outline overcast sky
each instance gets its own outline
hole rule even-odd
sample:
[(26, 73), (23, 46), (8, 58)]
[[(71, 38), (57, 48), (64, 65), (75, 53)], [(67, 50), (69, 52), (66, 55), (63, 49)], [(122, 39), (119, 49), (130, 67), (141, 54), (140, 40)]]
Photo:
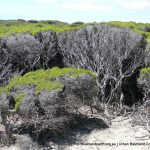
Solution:
[(28, 19), (45, 20), (58, 20), (66, 22), (73, 22), (78, 21), (89, 22), (98, 21), (96, 22), (105, 21), (128, 21), (145, 22), (150, 23), (150, 0), (0, 0), (0, 19), (23, 19), (30, 20)]

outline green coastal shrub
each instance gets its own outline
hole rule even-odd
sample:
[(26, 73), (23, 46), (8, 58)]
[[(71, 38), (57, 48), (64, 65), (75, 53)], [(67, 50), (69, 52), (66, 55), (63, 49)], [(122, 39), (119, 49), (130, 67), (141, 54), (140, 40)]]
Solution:
[[(88, 24), (79, 21), (71, 24), (67, 23), (64, 23), (56, 20), (38, 21), (35, 20), (23, 21), (20, 19), (18, 20), (12, 20), (0, 21), (0, 37), (6, 36), (9, 35), (16, 33), (30, 33), (34, 35), (39, 32), (42, 31), (48, 30), (52, 30), (55, 32), (64, 32), (66, 31), (77, 30), (91, 24), (87, 23)], [(104, 22), (96, 23), (97, 24), (103, 24), (101, 23), (112, 25), (112, 26), (127, 27), (134, 31), (135, 32), (146, 35), (148, 43), (149, 41), (150, 43), (150, 34), (149, 30), (143, 30), (143, 28), (148, 27), (150, 26), (150, 24), (146, 23), (138, 23), (130, 21), (130, 22), (112, 21), (108, 22)]]
[[(0, 87), (0, 94), (4, 93), (8, 93), (7, 94), (14, 90), (16, 88), (23, 85), (34, 85), (35, 89), (35, 93), (38, 94), (43, 90), (45, 90), (50, 91), (54, 89), (58, 89), (58, 90), (63, 88), (64, 86), (63, 84), (59, 82), (53, 81), (53, 79), (64, 75), (72, 76), (74, 77), (79, 76), (82, 74), (86, 74), (91, 76), (94, 78), (96, 77), (94, 73), (90, 72), (89, 70), (72, 68), (65, 68), (61, 69), (57, 67), (53, 67), (55, 68), (45, 70), (43, 69), (38, 70), (36, 71), (32, 71), (27, 73), (23, 76), (19, 76), (15, 78), (12, 79), (9, 84), (5, 87)], [(16, 107), (15, 105), (16, 110), (18, 110), (21, 103), (25, 95), (24, 93), (19, 93), (16, 97)]]
[(82, 74), (87, 74), (95, 78), (96, 76), (88, 70), (83, 69), (69, 68), (65, 68), (61, 69), (57, 67), (53, 67), (55, 68), (45, 70), (43, 69), (26, 73), (24, 76), (19, 76), (15, 78), (13, 78), (10, 82), (8, 86), (4, 87), (0, 87), (0, 94), (4, 92), (6, 93), (13, 89), (13, 88), (17, 87), (21, 85), (35, 85), (35, 89), (38, 94), (42, 89), (48, 90), (57, 89), (63, 88), (63, 84), (56, 82), (50, 81), (50, 79), (58, 77), (67, 74), (65, 75), (74, 76), (78, 76)]
[[(80, 115), (78, 112), (79, 108), (85, 105), (90, 106), (95, 102), (98, 89), (95, 78), (95, 74), (86, 69), (66, 68), (61, 69), (57, 67), (53, 67), (55, 68), (45, 70), (43, 69), (38, 70), (29, 72), (22, 76), (17, 77), (12, 79), (9, 84), (5, 87), (0, 88), (1, 92), (5, 92), (4, 94), (0, 94), (0, 109), (10, 110), (10, 100), (14, 103), (11, 109), (15, 109), (17, 115), (18, 113), (22, 121), (19, 119), (14, 123), (12, 123), (12, 131), (19, 131), (20, 134), (28, 134), (35, 140), (41, 140), (41, 135), (43, 141), (50, 138), (50, 136), (58, 136), (63, 135), (72, 124), (76, 122)], [(10, 95), (5, 94), (7, 91)]]
[(72, 26), (69, 24), (62, 23), (58, 21), (37, 21), (33, 20), (27, 21), (18, 21), (12, 20), (14, 21), (7, 20), (5, 21), (0, 21), (0, 37), (8, 36), (13, 34), (16, 33), (32, 33), (30, 34), (34, 35), (39, 32), (47, 30), (53, 30), (55, 32), (61, 32), (75, 30), (79, 29), (84, 27), (84, 24), (77, 24), (76, 26)]
[(146, 68), (141, 69), (140, 73), (142, 74), (146, 74), (150, 73), (150, 67)]

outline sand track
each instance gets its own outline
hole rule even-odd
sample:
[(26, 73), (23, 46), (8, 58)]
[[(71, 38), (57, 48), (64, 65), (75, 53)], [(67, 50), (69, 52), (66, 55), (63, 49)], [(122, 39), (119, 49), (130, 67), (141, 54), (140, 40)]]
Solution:
[[(93, 116), (89, 115), (89, 119), (83, 120), (79, 123), (83, 126), (79, 128), (75, 128), (71, 130), (66, 139), (62, 139), (56, 143), (54, 144), (53, 149), (78, 150), (149, 150), (150, 148), (150, 133), (142, 126), (135, 125), (134, 127), (131, 123), (131, 119), (128, 117), (117, 117), (111, 121), (111, 124), (108, 128), (107, 126), (100, 115), (98, 116)], [(16, 145), (15, 146), (11, 146), (8, 148), (6, 147), (0, 148), (0, 150), (20, 150), (16, 143)]]
[[(132, 126), (131, 124), (131, 120), (128, 118), (122, 117), (118, 117), (112, 120), (112, 124), (109, 128), (102, 130), (94, 129), (90, 134), (81, 136), (79, 140), (78, 138), (78, 142), (82, 141), (83, 144), (88, 144), (86, 145), (76, 145), (68, 146), (67, 149), (68, 150), (111, 150), (149, 150), (150, 148), (150, 133), (142, 127), (140, 126)], [(139, 145), (140, 144), (146, 144), (144, 145)], [(114, 144), (114, 145), (111, 144), (115, 143)], [(134, 145), (135, 144), (136, 144), (138, 145)]]

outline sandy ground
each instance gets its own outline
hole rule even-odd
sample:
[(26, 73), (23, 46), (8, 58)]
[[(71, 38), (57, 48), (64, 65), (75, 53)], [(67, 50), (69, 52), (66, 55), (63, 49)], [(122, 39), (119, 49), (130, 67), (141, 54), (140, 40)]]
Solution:
[[(65, 140), (60, 140), (62, 141), (58, 144), (55, 143), (55, 144), (54, 148), (51, 148), (57, 150), (59, 145), (59, 149), (72, 150), (150, 150), (150, 134), (144, 127), (140, 126), (133, 126), (131, 123), (131, 119), (129, 118), (120, 116), (112, 120), (111, 124), (108, 128), (106, 127), (104, 122), (103, 121), (100, 117), (90, 117), (88, 121), (86, 120), (82, 120), (84, 121), (80, 123), (87, 128), (86, 129), (85, 131), (82, 127), (82, 130), (77, 130), (75, 129), (73, 134), (69, 135), (69, 137)], [(0, 148), (0, 150), (22, 150), (17, 146), (18, 145), (14, 146)], [(65, 145), (61, 147), (60, 145), (64, 145), (63, 144), (64, 141)], [(103, 126), (102, 129), (98, 127)], [(48, 150), (46, 148), (42, 150)], [(72, 142), (71, 139), (72, 139), (74, 140)], [(88, 133), (87, 131), (88, 128)], [(69, 139), (70, 141), (68, 142)]]
[[(104, 130), (93, 130), (90, 134), (85, 136), (81, 136), (78, 142), (82, 141), (83, 145), (77, 145), (68, 146), (66, 149), (69, 150), (110, 150), (149, 150), (150, 148), (150, 133), (143, 128), (144, 127), (136, 126), (132, 126), (129, 118), (121, 117), (119, 117), (112, 120), (112, 125), (108, 128)], [(143, 144), (144, 145), (139, 145), (139, 144)], [(86, 145), (83, 144), (88, 144)]]

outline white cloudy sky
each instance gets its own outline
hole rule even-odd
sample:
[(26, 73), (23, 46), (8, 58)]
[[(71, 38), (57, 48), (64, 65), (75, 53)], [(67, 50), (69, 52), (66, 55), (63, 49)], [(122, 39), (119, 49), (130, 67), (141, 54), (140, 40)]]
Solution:
[(0, 0), (0, 19), (23, 19), (30, 20), (28, 19), (47, 20), (58, 20), (68, 22), (82, 21), (86, 22), (101, 21), (110, 21), (114, 20), (119, 21), (127, 21), (146, 22), (150, 22), (150, 0)]

